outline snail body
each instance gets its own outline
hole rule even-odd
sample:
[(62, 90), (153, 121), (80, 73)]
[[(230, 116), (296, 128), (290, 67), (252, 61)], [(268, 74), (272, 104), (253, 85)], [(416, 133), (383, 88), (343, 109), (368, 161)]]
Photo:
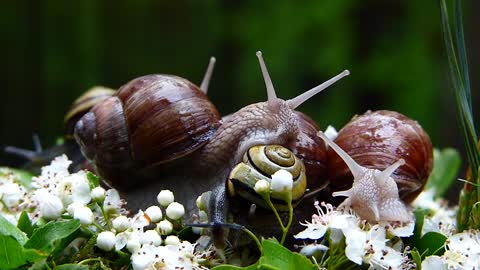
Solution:
[[(226, 187), (226, 180), (232, 168), (242, 161), (242, 157), (247, 150), (254, 146), (276, 144), (284, 146), (301, 157), (313, 159), (326, 157), (325, 145), (316, 135), (316, 125), (306, 122), (299, 125), (299, 122), (309, 118), (295, 111), (296, 107), (309, 98), (348, 74), (347, 70), (325, 83), (289, 100), (284, 100), (277, 98), (261, 55), (257, 53), (267, 87), (268, 101), (248, 105), (230, 116), (222, 123), (215, 108), (202, 98), (206, 97), (193, 84), (181, 78), (156, 75), (134, 80), (119, 89), (116, 95), (95, 107), (78, 122), (75, 128), (75, 135), (85, 155), (94, 162), (100, 175), (110, 181), (112, 186), (123, 192), (129, 202), (140, 202), (136, 207), (141, 207), (152, 203), (158, 190), (168, 188), (176, 191), (178, 201), (184, 204), (188, 213), (193, 213), (196, 209), (195, 201), (199, 195), (206, 191), (211, 191), (208, 202), (208, 210), (209, 220), (215, 224), (226, 223), (229, 209)], [(180, 89), (173, 90), (173, 88), (195, 89), (194, 94), (189, 94), (203, 105), (185, 104), (185, 97), (180, 98), (178, 93)], [(197, 128), (203, 132), (192, 131), (184, 132), (177, 129), (178, 122), (172, 122), (177, 118), (187, 122), (183, 126)], [(325, 160), (310, 160), (308, 165), (320, 168), (311, 172), (321, 172), (325, 167)], [(172, 106), (156, 112), (161, 106), (174, 104), (174, 101), (164, 101), (172, 94), (181, 106)], [(169, 90), (169, 95), (159, 99), (157, 92), (162, 89)], [(301, 153), (311, 145), (320, 146), (307, 151), (323, 151), (323, 153)], [(148, 118), (158, 116), (162, 113), (166, 114), (166, 118), (152, 120)], [(110, 118), (116, 115), (125, 115), (119, 119), (120, 124)], [(145, 92), (145, 96), (140, 96), (140, 92)], [(125, 111), (120, 113), (121, 107)]]

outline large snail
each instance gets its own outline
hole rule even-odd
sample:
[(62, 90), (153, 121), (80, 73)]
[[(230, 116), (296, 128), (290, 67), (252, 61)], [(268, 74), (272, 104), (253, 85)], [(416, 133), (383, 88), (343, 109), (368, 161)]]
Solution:
[[(232, 168), (241, 161), (245, 152), (252, 147), (258, 145), (281, 145), (289, 149), (304, 161), (308, 173), (320, 175), (325, 171), (326, 148), (322, 140), (315, 135), (319, 127), (307, 116), (295, 111), (298, 106), (309, 98), (348, 74), (347, 70), (326, 82), (290, 100), (284, 100), (277, 98), (272, 84), (260, 53), (257, 53), (267, 88), (268, 101), (249, 105), (241, 109), (220, 123), (218, 112), (198, 87), (186, 80), (178, 77), (166, 75), (151, 75), (135, 79), (120, 88), (114, 96), (97, 105), (77, 122), (75, 129), (75, 135), (86, 157), (94, 163), (99, 174), (124, 193), (131, 208), (140, 207), (153, 203), (157, 190), (169, 188), (176, 191), (176, 199), (185, 205), (189, 214), (196, 210), (196, 198), (205, 191), (212, 190), (209, 205), (209, 220), (215, 224), (225, 223), (229, 209), (226, 188), (226, 180)], [(310, 186), (323, 186), (322, 182)]]

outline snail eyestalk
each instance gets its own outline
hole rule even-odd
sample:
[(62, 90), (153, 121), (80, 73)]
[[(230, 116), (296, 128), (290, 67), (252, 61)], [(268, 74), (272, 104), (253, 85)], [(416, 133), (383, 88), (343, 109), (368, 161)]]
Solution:
[(322, 131), (320, 131), (316, 134), (325, 141), (328, 145), (334, 149), (337, 154), (342, 158), (352, 173), (355, 179), (358, 179), (364, 171), (364, 168), (361, 166), (355, 161), (342, 149), (335, 143), (327, 137), (326, 136)]
[(393, 172), (401, 166), (405, 164), (405, 160), (403, 159), (401, 159), (399, 160), (388, 167), (383, 171), (382, 171), (380, 175), (376, 176), (382, 181), (385, 182), (391, 176)]
[(200, 86), (200, 89), (206, 94), (208, 90), (209, 85), (213, 71), (215, 65), (216, 59), (215, 57), (211, 57), (205, 74)]
[(350, 74), (349, 70), (344, 70), (344, 71), (334, 77), (323, 83), (303, 93), (298, 96), (287, 101), (288, 104), (291, 109), (294, 109), (301, 105), (304, 102), (313, 96), (317, 94), (323, 90), (327, 88), (336, 82), (344, 77), (349, 75)]
[(273, 84), (270, 77), (263, 58), (262, 56), (262, 52), (258, 51), (256, 54), (258, 58), (262, 72), (267, 90), (268, 101), (268, 106), (273, 109), (274, 108), (278, 108), (278, 101)]

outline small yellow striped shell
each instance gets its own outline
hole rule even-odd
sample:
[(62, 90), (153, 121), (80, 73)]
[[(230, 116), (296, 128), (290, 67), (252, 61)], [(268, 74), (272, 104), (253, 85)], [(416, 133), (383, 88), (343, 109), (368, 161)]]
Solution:
[[(277, 171), (281, 169), (285, 170), (291, 173), (293, 177), (292, 205), (297, 205), (301, 200), (306, 190), (307, 182), (305, 171), (305, 167), (302, 161), (298, 158), (288, 149), (279, 145), (263, 145), (251, 147), (246, 153), (243, 158), (243, 162), (233, 168), (229, 176), (227, 184), (230, 197), (240, 197), (265, 208), (269, 208), (261, 197), (253, 190), (256, 182), (263, 179), (271, 183), (271, 176)], [(275, 193), (271, 193), (271, 198), (277, 210), (284, 211), (288, 210), (286, 203), (280, 197), (276, 197)]]
[(65, 130), (64, 133), (65, 139), (73, 139), (73, 132), (76, 122), (85, 114), (95, 105), (99, 103), (108, 97), (112, 96), (115, 92), (115, 90), (101, 86), (95, 86), (87, 91), (82, 95), (76, 99), (65, 116), (64, 121)]

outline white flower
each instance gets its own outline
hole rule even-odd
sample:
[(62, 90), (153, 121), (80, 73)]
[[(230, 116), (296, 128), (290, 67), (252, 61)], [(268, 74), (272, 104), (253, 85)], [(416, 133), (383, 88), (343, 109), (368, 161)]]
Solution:
[(68, 168), (69, 166), (72, 162), (68, 159), (66, 155), (62, 155), (57, 157), (50, 163), (52, 164), (42, 167), (42, 171), (40, 176), (38, 177), (33, 177), (40, 180), (41, 181), (43, 181), (47, 179), (56, 178), (63, 178), (69, 175)]
[(9, 182), (11, 183), (6, 183), (1, 186), (0, 191), (0, 199), (2, 200), (6, 207), (11, 208), (15, 206), (17, 206), (23, 201), (23, 197), (25, 192), (25, 189), (16, 183), (15, 183)]
[(185, 214), (185, 210), (183, 205), (179, 203), (175, 202), (169, 204), (166, 210), (166, 214), (170, 219), (175, 220), (179, 219)]
[(150, 206), (145, 210), (145, 214), (147, 214), (152, 222), (156, 223), (156, 222), (160, 221), (162, 217), (162, 213), (161, 209), (157, 206)]
[(169, 235), (171, 236), (167, 236), (164, 242), (165, 245), (170, 245), (179, 246), (180, 244), (180, 240), (177, 236), (173, 235)]
[(134, 231), (139, 232), (143, 232), (143, 229), (144, 227), (149, 225), (150, 224), (150, 220), (146, 218), (144, 212), (140, 210), (139, 210), (137, 214), (132, 218), (131, 222), (131, 226)]
[(197, 207), (200, 211), (205, 210), (205, 206), (203, 200), (203, 194), (199, 196), (198, 196), (196, 200), (196, 205)]
[(457, 210), (453, 208), (448, 207), (448, 202), (442, 199), (434, 199), (434, 195), (435, 193), (433, 187), (420, 193), (419, 196), (411, 203), (414, 207), (426, 209), (431, 210), (425, 217), (421, 235), (424, 235), (429, 232), (437, 232), (442, 234), (448, 237), (452, 235), (456, 230), (456, 216)]
[(159, 234), (154, 230), (147, 230), (142, 234), (140, 239), (140, 243), (144, 245), (147, 244), (157, 246), (161, 245), (162, 241), (162, 240)]
[(315, 256), (320, 254), (328, 250), (328, 247), (325, 246), (321, 244), (314, 243), (312, 244), (306, 245), (301, 248), (299, 252), (301, 254), (308, 257)]
[(127, 248), (132, 254), (141, 248), (141, 245), (139, 236), (135, 233), (130, 233), (126, 245)]
[(86, 207), (87, 206), (81, 206), (83, 207), (79, 207), (75, 208), (73, 216), (74, 218), (79, 220), (82, 225), (88, 225), (93, 223), (94, 217), (93, 213), (90, 208)]
[(80, 207), (82, 207), (85, 205), (83, 204), (78, 202), (74, 202), (70, 204), (67, 207), (67, 212), (71, 215), (73, 216), (76, 209)]
[(157, 196), (157, 200), (161, 206), (165, 207), (172, 203), (174, 200), (174, 194), (169, 190), (161, 190), (159, 194)]
[(106, 190), (104, 188), (100, 187), (94, 187), (96, 188), (92, 189), (91, 194), (92, 199), (97, 201), (101, 201), (105, 198), (106, 192)]
[(379, 224), (380, 226), (384, 227), (389, 234), (400, 237), (408, 237), (412, 235), (414, 230), (415, 224), (413, 221), (405, 223), (394, 221), (380, 221)]
[(261, 179), (262, 180), (257, 181), (254, 187), (255, 192), (258, 194), (268, 193), (270, 189), (270, 183), (268, 181)]
[(117, 217), (112, 221), (113, 228), (118, 232), (121, 232), (126, 230), (130, 228), (130, 223), (129, 219), (125, 216), (122, 215)]
[(422, 261), (421, 268), (423, 270), (447, 270), (448, 268), (448, 266), (442, 257), (436, 256), (428, 256)]
[(105, 231), (98, 234), (96, 242), (96, 246), (105, 251), (109, 251), (112, 250), (115, 245), (116, 241), (116, 237), (115, 236), (112, 232), (108, 231)]
[[(329, 125), (325, 131), (324, 132), (324, 133), (327, 137), (328, 138), (333, 141), (335, 140), (338, 135), (338, 133), (337, 131), (333, 126)], [(328, 144), (326, 143), (325, 143), (327, 147), (328, 149)]]
[(104, 211), (108, 213), (111, 212), (115, 213), (119, 213), (121, 206), (122, 208), (122, 203), (118, 191), (114, 189), (110, 189), (106, 191), (105, 198), (103, 205), (103, 207)]
[[(331, 204), (327, 204), (323, 202), (319, 205), (318, 201), (314, 203), (318, 213), (312, 216), (312, 223), (307, 222), (301, 225), (307, 226), (308, 228), (294, 236), (295, 238), (300, 239), (310, 239), (314, 240), (322, 238), (325, 234), (329, 228), (338, 229), (342, 229), (348, 226), (348, 219), (356, 218), (351, 215), (346, 215), (340, 212), (335, 210)], [(323, 210), (321, 206), (325, 207), (325, 211)]]
[(474, 230), (464, 231), (464, 232), (453, 235), (449, 237), (446, 243), (446, 247), (447, 251), (443, 255), (449, 267), (462, 267), (462, 269), (480, 269), (480, 231)]
[(137, 251), (131, 256), (131, 260), (132, 266), (134, 270), (139, 270), (148, 269), (154, 262), (157, 251), (157, 248), (151, 245), (145, 245)]
[(85, 205), (89, 203), (91, 199), (90, 189), (89, 185), (88, 180), (84, 171), (80, 171), (76, 173), (65, 177), (61, 180), (58, 188), (59, 196), (64, 204), (64, 205), (68, 205), (73, 202), (77, 202), (81, 203)]
[(162, 235), (166, 235), (170, 234), (173, 230), (173, 226), (171, 222), (167, 220), (162, 220), (157, 224), (157, 228), (160, 234)]
[(293, 186), (293, 177), (291, 173), (285, 170), (282, 169), (275, 172), (272, 176), (271, 184), (270, 189), (271, 187), (272, 192), (284, 194), (285, 193), (291, 193)]
[(41, 216), (46, 219), (55, 219), (59, 218), (64, 211), (63, 203), (58, 197), (51, 194), (45, 189), (39, 189), (35, 191), (34, 196), (37, 201), (40, 202), (38, 206)]
[[(124, 248), (127, 244), (131, 234), (134, 234), (126, 231), (123, 232), (121, 232), (115, 235), (115, 250), (118, 251), (119, 251)], [(140, 248), (140, 247), (141, 246), (137, 247)], [(140, 246), (140, 243), (139, 244)]]

